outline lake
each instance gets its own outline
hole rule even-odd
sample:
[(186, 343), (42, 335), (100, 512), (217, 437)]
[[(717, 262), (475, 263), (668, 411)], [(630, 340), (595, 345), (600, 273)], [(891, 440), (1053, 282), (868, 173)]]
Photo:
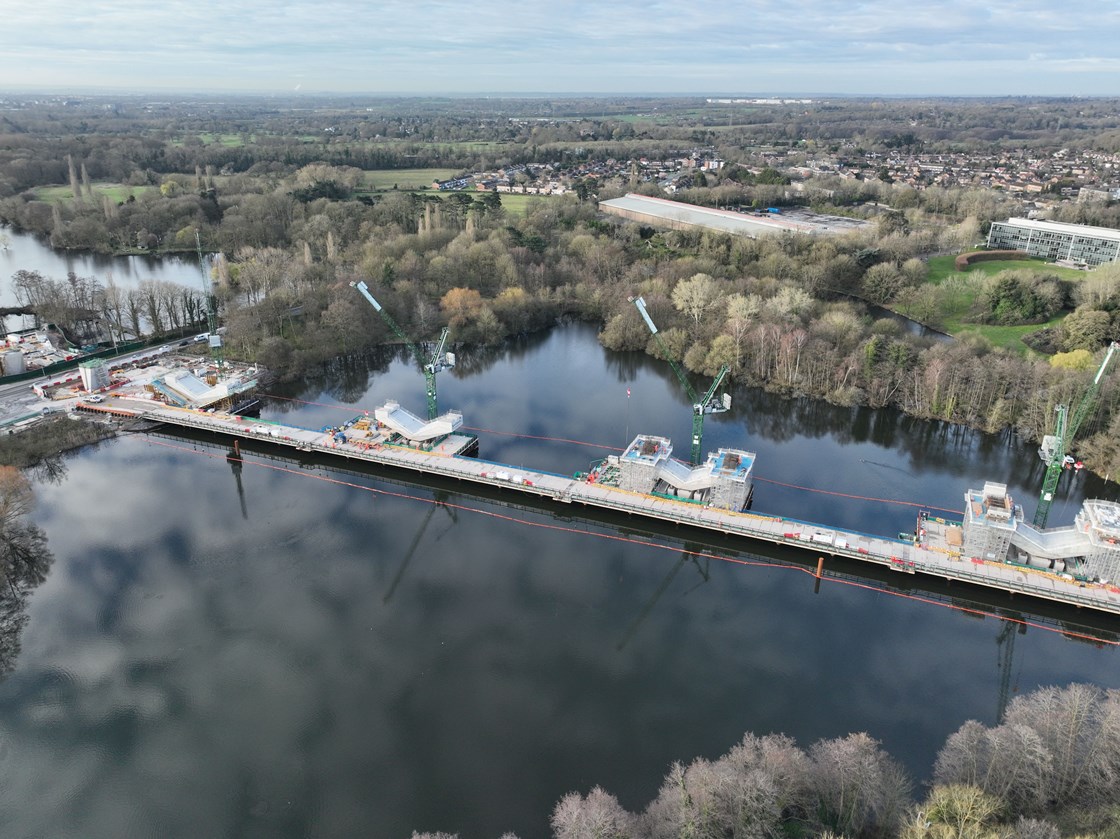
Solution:
[(149, 279), (166, 280), (201, 290), (202, 281), (197, 259), (174, 256), (113, 256), (88, 252), (73, 252), (53, 249), (35, 235), (0, 226), (0, 231), (8, 240), (7, 248), (0, 248), (0, 306), (13, 306), (18, 305), (11, 288), (11, 277), (18, 270), (38, 271), (45, 276), (64, 281), (70, 271), (79, 276), (92, 276), (106, 286), (110, 275), (119, 287), (129, 289), (136, 287), (141, 280)]
[[(561, 517), (506, 496), (488, 498), (252, 453), (231, 464), (222, 447), (169, 435), (128, 434), (69, 456), (63, 477), (38, 481), (36, 512), (56, 558), (49, 576), (32, 597), (16, 668), (0, 686), (0, 832), (7, 836), (409, 836), (412, 830), (459, 832), (464, 839), (514, 832), (524, 839), (547, 836), (550, 809), (565, 792), (603, 786), (634, 811), (653, 799), (671, 762), (725, 753), (745, 733), (787, 732), (807, 748), (816, 740), (866, 730), (923, 781), (943, 740), (969, 718), (994, 723), (999, 702), (1001, 620), (827, 579), (815, 595), (812, 578), (791, 565), (737, 565), (718, 558), (761, 550), (745, 542), (705, 547), (690, 533), (647, 534), (630, 524)], [(919, 506), (960, 510), (966, 488), (999, 480), (1032, 515), (1043, 468), (1032, 444), (882, 412), (841, 408), (741, 389), (730, 412), (708, 418), (704, 447), (733, 446), (757, 452), (755, 509), (887, 535), (912, 527)], [(482, 458), (571, 474), (642, 433), (670, 436), (685, 460), (692, 413), (671, 370), (651, 357), (602, 350), (592, 326), (570, 324), (495, 351), (459, 351), (459, 367), (439, 377), (440, 409), (458, 408), (479, 435)], [(314, 378), (272, 392), (262, 416), (310, 427), (335, 424), (392, 398), (422, 414), (424, 378), (399, 352), (339, 360)], [(1115, 650), (1033, 626), (1017, 638), (1008, 677), (1011, 693), (1079, 680), (1120, 688)], [(1116, 486), (1089, 475), (1063, 477), (1050, 525), (1070, 523), (1084, 496), (1116, 498)]]

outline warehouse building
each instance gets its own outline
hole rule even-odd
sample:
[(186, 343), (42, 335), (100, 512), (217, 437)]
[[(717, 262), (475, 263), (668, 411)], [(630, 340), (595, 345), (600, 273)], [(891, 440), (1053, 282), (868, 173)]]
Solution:
[(1017, 218), (1012, 218), (1005, 222), (992, 222), (987, 244), (990, 249), (1018, 250), (1043, 260), (1093, 267), (1120, 260), (1120, 230), (1075, 224)]
[(673, 229), (688, 229), (699, 228), (752, 237), (785, 233), (800, 233), (812, 235), (831, 235), (845, 233), (868, 226), (868, 222), (851, 218), (818, 214), (797, 208), (771, 208), (767, 211), (747, 213), (700, 206), (659, 198), (630, 193), (621, 198), (601, 201), (598, 208), (604, 212), (654, 227)]

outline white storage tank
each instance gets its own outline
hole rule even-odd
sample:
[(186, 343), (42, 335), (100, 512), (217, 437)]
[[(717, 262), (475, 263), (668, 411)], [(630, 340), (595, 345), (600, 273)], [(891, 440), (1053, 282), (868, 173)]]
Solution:
[(23, 353), (17, 350), (10, 350), (3, 353), (0, 357), (0, 365), (2, 365), (4, 375), (13, 375), (22, 373), (26, 371), (26, 366)]

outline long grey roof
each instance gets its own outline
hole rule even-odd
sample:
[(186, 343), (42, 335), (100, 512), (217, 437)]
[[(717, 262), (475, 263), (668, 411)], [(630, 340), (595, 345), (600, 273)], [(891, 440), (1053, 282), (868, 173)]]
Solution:
[(846, 232), (850, 229), (837, 224), (835, 229), (830, 228), (828, 216), (810, 221), (796, 220), (783, 214), (771, 214), (763, 216), (748, 215), (738, 212), (705, 207), (631, 193), (623, 197), (599, 202), (599, 207), (608, 211), (615, 209), (647, 216), (654, 222), (661, 220), (718, 230), (741, 235), (755, 236), (789, 232), (812, 234), (822, 234)]

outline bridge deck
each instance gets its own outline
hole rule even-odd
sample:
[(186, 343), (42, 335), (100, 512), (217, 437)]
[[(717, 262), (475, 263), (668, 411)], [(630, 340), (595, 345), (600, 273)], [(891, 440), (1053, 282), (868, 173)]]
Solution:
[(140, 399), (116, 398), (98, 405), (85, 405), (85, 409), (203, 430), (237, 438), (266, 440), (272, 444), (505, 488), (552, 499), (560, 503), (577, 503), (807, 550), (821, 556), (840, 556), (881, 565), (903, 573), (920, 573), (1120, 615), (1120, 587), (1076, 582), (1045, 572), (1004, 563), (962, 558), (949, 550), (766, 514), (722, 510), (662, 497), (656, 497), (555, 474), (385, 443), (382, 436), (372, 434), (364, 440), (335, 441), (330, 433), (229, 415), (176, 408)]

